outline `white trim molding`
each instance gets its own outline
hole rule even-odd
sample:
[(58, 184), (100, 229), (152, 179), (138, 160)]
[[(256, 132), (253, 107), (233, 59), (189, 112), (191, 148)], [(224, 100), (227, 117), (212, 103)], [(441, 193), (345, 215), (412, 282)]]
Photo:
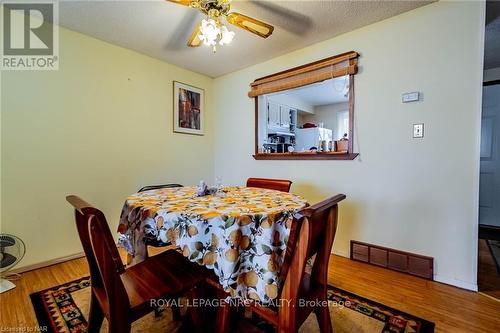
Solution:
[(434, 275), (434, 281), (442, 283), (456, 287), (468, 290), (477, 292), (478, 288), (477, 284), (471, 283), (464, 281), (451, 278), (438, 275)]
[(85, 256), (84, 252), (79, 252), (79, 253), (57, 258), (51, 260), (45, 261), (38, 263), (21, 267), (10, 271), (8, 272), (17, 273), (22, 273), (42, 268), (50, 266), (72, 260), (81, 258)]

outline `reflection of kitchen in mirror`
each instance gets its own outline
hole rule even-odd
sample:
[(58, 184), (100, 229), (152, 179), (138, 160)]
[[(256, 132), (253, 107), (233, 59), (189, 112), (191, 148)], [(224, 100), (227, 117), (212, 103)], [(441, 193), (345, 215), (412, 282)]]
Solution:
[(260, 153), (320, 153), (347, 152), (348, 148), (349, 123), (349, 76), (343, 76), (296, 88), (259, 96), (258, 135), (258, 148)]

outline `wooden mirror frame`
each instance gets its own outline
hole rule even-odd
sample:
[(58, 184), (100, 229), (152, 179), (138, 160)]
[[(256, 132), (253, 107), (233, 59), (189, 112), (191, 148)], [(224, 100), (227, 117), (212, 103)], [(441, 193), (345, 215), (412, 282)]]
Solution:
[[(327, 58), (304, 65), (296, 67), (267, 76), (255, 80), (250, 86), (255, 86), (261, 80), (267, 81), (275, 77), (279, 78), (287, 75), (288, 73), (307, 70), (309, 67), (313, 70), (323, 63), (330, 62), (348, 61), (349, 66), (347, 67), (346, 74), (342, 75), (332, 76), (332, 78), (347, 75), (349, 75), (349, 127), (347, 151), (335, 152), (307, 152), (265, 153), (259, 152), (258, 138), (259, 132), (259, 96), (265, 93), (254, 95), (251, 89), (249, 96), (254, 98), (255, 108), (255, 152), (253, 156), (256, 160), (354, 160), (359, 154), (353, 152), (354, 118), (354, 77), (357, 72), (357, 61), (358, 53), (352, 51)], [(304, 86), (321, 81), (316, 81), (300, 85)], [(285, 88), (277, 91), (285, 91), (293, 88)]]

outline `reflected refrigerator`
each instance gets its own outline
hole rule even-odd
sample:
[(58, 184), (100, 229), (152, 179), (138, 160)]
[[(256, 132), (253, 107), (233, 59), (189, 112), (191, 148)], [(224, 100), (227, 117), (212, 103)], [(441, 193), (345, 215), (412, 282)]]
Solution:
[(333, 141), (333, 134), (331, 129), (315, 127), (313, 128), (296, 129), (295, 134), (296, 143), (295, 148), (295, 152), (308, 151), (313, 147), (319, 149), (321, 141), (325, 139), (326, 143)]

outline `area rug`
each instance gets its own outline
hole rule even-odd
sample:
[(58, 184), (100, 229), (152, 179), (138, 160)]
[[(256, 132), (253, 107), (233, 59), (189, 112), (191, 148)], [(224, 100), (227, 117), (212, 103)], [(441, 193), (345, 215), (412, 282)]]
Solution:
[[(333, 329), (335, 333), (434, 333), (434, 324), (425, 320), (331, 286), (329, 286), (328, 297)], [(48, 333), (82, 333), (87, 332), (87, 323), (86, 318), (89, 310), (90, 288), (90, 279), (86, 277), (75, 281), (34, 293), (30, 295), (39, 325)], [(181, 322), (172, 320), (171, 311), (162, 311), (160, 317), (155, 317), (153, 312), (132, 324), (132, 332), (136, 333), (143, 332), (181, 332)], [(320, 332), (316, 319), (312, 313), (298, 332)], [(105, 319), (100, 332), (107, 332), (107, 324)]]

